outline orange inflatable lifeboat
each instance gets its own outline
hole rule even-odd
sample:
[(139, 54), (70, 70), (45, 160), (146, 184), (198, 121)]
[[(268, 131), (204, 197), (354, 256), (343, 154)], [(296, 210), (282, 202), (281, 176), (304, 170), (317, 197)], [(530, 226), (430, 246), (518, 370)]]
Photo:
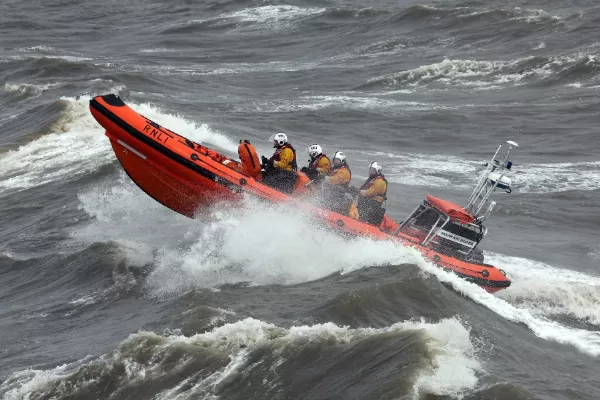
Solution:
[(241, 203), (241, 193), (247, 193), (275, 203), (286, 203), (310, 213), (324, 225), (345, 233), (370, 237), (374, 239), (399, 241), (418, 250), (436, 265), (479, 285), (491, 293), (511, 285), (503, 270), (483, 262), (483, 253), (476, 248), (487, 232), (482, 224), (496, 203), (487, 200), (497, 188), (510, 192), (510, 179), (505, 175), (512, 165), (507, 156), (516, 143), (507, 140), (509, 148), (503, 160), (497, 157), (503, 145), (499, 147), (464, 208), (454, 203), (429, 196), (400, 224), (385, 214), (379, 227), (360, 221), (355, 209), (349, 216), (317, 207), (302, 198), (311, 191), (310, 178), (298, 171), (293, 193), (286, 194), (262, 183), (262, 169), (256, 149), (246, 140), (241, 140), (238, 149), (239, 161), (233, 160), (218, 152), (179, 135), (132, 110), (115, 94), (94, 97), (90, 102), (90, 110), (93, 116), (105, 130), (117, 158), (128, 175), (140, 188), (157, 201), (174, 211), (193, 218), (217, 202)]

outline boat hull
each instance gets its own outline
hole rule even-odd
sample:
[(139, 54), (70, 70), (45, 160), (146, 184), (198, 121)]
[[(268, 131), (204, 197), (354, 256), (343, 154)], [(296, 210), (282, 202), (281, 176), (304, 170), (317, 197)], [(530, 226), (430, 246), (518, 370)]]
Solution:
[(491, 265), (464, 261), (419, 245), (415, 238), (402, 232), (395, 233), (385, 232), (377, 227), (328, 210), (321, 209), (265, 185), (256, 179), (224, 165), (227, 157), (164, 128), (129, 108), (117, 95), (107, 95), (94, 97), (90, 102), (90, 110), (95, 119), (104, 127), (116, 156), (123, 168), (135, 184), (156, 201), (181, 214), (194, 219), (216, 203), (229, 202), (236, 206), (242, 203), (242, 193), (248, 193), (271, 202), (288, 203), (310, 213), (330, 228), (357, 236), (366, 236), (380, 240), (394, 240), (415, 248), (436, 265), (480, 286), (492, 293), (509, 286), (510, 282), (502, 271)]

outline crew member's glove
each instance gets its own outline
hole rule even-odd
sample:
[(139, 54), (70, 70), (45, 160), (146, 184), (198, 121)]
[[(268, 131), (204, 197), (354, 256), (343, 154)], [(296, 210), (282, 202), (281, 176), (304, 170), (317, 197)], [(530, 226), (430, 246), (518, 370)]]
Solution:
[(270, 161), (265, 156), (261, 156), (262, 166), (265, 170), (266, 169), (270, 167)]

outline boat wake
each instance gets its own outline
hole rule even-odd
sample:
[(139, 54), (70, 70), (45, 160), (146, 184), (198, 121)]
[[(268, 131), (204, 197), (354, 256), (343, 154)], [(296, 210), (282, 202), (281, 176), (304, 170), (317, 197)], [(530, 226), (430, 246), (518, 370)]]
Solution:
[[(552, 278), (542, 270), (548, 267), (532, 261), (493, 254), (491, 260), (505, 270), (514, 280), (515, 289), (509, 288), (505, 295), (495, 296), (452, 273), (446, 272), (426, 260), (415, 250), (396, 243), (366, 239), (344, 239), (331, 232), (316, 228), (302, 214), (277, 207), (266, 207), (251, 200), (240, 210), (215, 209), (210, 222), (186, 219), (161, 206), (146, 196), (140, 196), (139, 190), (123, 175), (119, 182), (104, 187), (100, 186), (80, 195), (81, 208), (93, 218), (90, 225), (74, 234), (80, 240), (95, 241), (117, 241), (133, 263), (140, 266), (150, 264), (154, 267), (144, 283), (149, 295), (161, 298), (179, 296), (197, 288), (213, 288), (225, 284), (243, 283), (257, 285), (294, 284), (316, 280), (334, 274), (347, 274), (362, 268), (396, 265), (400, 268), (405, 264), (418, 265), (426, 279), (432, 276), (449, 285), (458, 293), (482, 305), (508, 321), (525, 324), (538, 338), (574, 346), (584, 353), (596, 356), (600, 355), (600, 332), (571, 326), (566, 322), (553, 321), (548, 314), (551, 304), (556, 310), (573, 311), (574, 316), (596, 323), (598, 316), (585, 308), (598, 309), (599, 296), (594, 285), (588, 289), (589, 297), (576, 286), (591, 278), (582, 274), (559, 269), (562, 277)], [(573, 285), (566, 284), (552, 292), (542, 288), (544, 282), (549, 287), (569, 274), (573, 277)], [(540, 284), (528, 287), (531, 293), (526, 301), (519, 301), (519, 294), (532, 278), (526, 274), (533, 274)], [(535, 306), (535, 296), (548, 299), (548, 293), (553, 293), (545, 306)], [(585, 302), (580, 309), (577, 305), (577, 301)]]
[(510, 289), (498, 295), (511, 303), (528, 309), (536, 315), (541, 315), (549, 317), (569, 317), (594, 326), (595, 329), (600, 329), (600, 277), (562, 268), (558, 268), (539, 262), (517, 257), (503, 256), (491, 253), (487, 256), (516, 279)]
[(152, 263), (154, 268), (147, 281), (151, 294), (158, 296), (179, 295), (194, 288), (209, 288), (225, 284), (248, 283), (257, 285), (278, 284), (293, 284), (316, 280), (335, 273), (347, 273), (366, 266), (415, 263), (421, 258), (416, 250), (402, 247), (393, 242), (377, 242), (364, 238), (345, 239), (313, 224), (308, 216), (297, 212), (291, 213), (282, 206), (266, 205), (248, 198), (244, 207), (238, 209), (214, 208), (210, 222), (188, 219), (163, 207), (147, 196), (140, 196), (139, 189), (122, 173), (118, 182), (99, 186), (80, 194), (80, 207), (93, 218), (93, 223), (73, 233), (75, 238), (93, 243), (99, 241), (118, 241), (133, 262), (140, 266)]

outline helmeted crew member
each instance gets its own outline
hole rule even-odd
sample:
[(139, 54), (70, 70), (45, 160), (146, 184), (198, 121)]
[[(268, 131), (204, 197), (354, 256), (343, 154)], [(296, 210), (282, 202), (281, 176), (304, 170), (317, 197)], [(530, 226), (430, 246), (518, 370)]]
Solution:
[(385, 208), (383, 208), (383, 202), (387, 199), (386, 195), (387, 191), (387, 181), (382, 172), (382, 168), (377, 162), (373, 162), (369, 168), (369, 177), (361, 187), (358, 192), (358, 199), (357, 206), (360, 220), (378, 226), (381, 222), (385, 212)]
[(331, 167), (331, 163), (328, 157), (324, 154), (320, 145), (316, 144), (312, 144), (308, 149), (309, 156), (310, 158), (308, 167), (303, 167), (302, 171), (312, 180), (318, 179), (324, 177), (330, 171)]
[(338, 150), (333, 157), (333, 167), (329, 172), (324, 179), (327, 184), (334, 185), (342, 185), (347, 187), (350, 182), (351, 178), (351, 172), (346, 160), (346, 157), (344, 153)]
[(280, 132), (273, 135), (269, 138), (276, 150), (270, 159), (262, 156), (263, 168), (265, 168), (263, 175), (263, 183), (283, 192), (288, 193), (292, 193), (297, 177), (294, 171), (297, 171), (296, 156), (296, 152), (292, 145), (288, 143), (288, 139), (285, 133)]
[(351, 172), (346, 160), (345, 154), (338, 150), (333, 157), (333, 167), (325, 177), (324, 180), (325, 183), (322, 189), (322, 196), (325, 203), (325, 207), (333, 211), (343, 214), (347, 214), (351, 201), (345, 196), (351, 179)]
[(273, 155), (269, 160), (273, 168), (289, 171), (297, 171), (296, 156), (296, 152), (292, 145), (288, 143), (288, 139), (285, 133), (280, 132), (273, 135), (269, 138), (269, 141), (273, 142), (273, 146), (276, 150)]

